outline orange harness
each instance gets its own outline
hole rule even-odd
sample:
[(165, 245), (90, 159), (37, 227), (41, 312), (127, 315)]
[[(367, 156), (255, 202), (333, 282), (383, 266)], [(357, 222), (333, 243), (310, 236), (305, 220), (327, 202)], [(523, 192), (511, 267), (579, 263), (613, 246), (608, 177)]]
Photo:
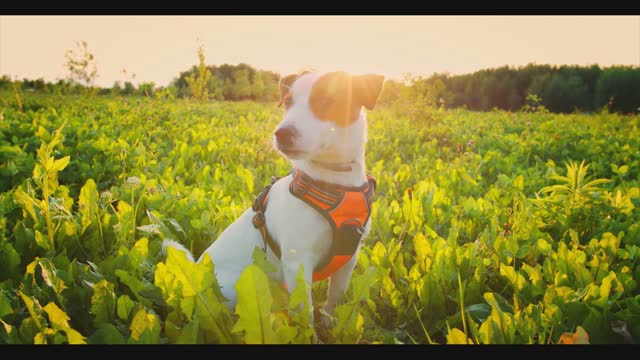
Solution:
[[(330, 254), (314, 268), (312, 281), (319, 281), (328, 278), (350, 260), (355, 253), (363, 235), (365, 225), (369, 218), (376, 184), (376, 180), (371, 176), (367, 176), (367, 183), (359, 187), (344, 187), (313, 180), (308, 175), (293, 167), (291, 174), (293, 178), (289, 188), (290, 193), (303, 201), (319, 212), (329, 223), (333, 230), (333, 239)], [(253, 218), (253, 225), (260, 231), (265, 245), (264, 252), (268, 245), (279, 260), (281, 256), (280, 246), (270, 235), (266, 227), (265, 214), (268, 196), (271, 187), (280, 177), (272, 177), (271, 184), (267, 185), (256, 198), (252, 204), (252, 208), (256, 213)]]

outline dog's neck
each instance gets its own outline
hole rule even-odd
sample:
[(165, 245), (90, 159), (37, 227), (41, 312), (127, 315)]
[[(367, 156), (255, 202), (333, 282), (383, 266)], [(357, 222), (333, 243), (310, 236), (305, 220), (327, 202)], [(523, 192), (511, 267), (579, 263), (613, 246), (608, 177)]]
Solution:
[(350, 133), (351, 139), (344, 141), (350, 141), (360, 144), (353, 147), (343, 148), (336, 153), (326, 153), (313, 159), (297, 160), (292, 161), (292, 164), (315, 180), (337, 185), (349, 187), (358, 187), (367, 183), (365, 157), (365, 146), (367, 135), (366, 118), (362, 118), (363, 123), (350, 129), (347, 133)]
[(332, 184), (349, 187), (359, 187), (367, 182), (364, 154), (364, 147), (360, 155), (349, 161), (332, 163), (325, 161), (303, 160), (293, 160), (292, 164), (297, 168), (311, 177), (312, 179)]

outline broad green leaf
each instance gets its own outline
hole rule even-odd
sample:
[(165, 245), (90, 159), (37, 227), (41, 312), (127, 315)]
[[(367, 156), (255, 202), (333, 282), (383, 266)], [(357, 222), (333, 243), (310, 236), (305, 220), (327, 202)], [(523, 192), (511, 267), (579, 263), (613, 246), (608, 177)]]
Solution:
[(10, 299), (2, 292), (0, 290), (0, 318), (4, 317), (5, 315), (12, 314), (13, 310), (10, 303)]
[(45, 332), (40, 332), (36, 334), (33, 339), (33, 344), (36, 345), (45, 345), (47, 344), (47, 340)]
[(236, 175), (246, 183), (248, 194), (253, 194), (254, 190), (254, 184), (253, 175), (251, 171), (242, 167), (243, 166), (238, 166), (236, 169)]
[(522, 290), (526, 283), (526, 279), (520, 273), (520, 272), (515, 270), (514, 267), (500, 263), (500, 274), (508, 279), (511, 284), (514, 288), (518, 290)]
[(95, 317), (93, 322), (95, 327), (97, 327), (102, 323), (108, 323), (112, 322), (115, 309), (115, 298), (114, 285), (105, 280), (101, 280), (93, 286), (93, 294), (91, 298), (91, 311)]
[(3, 343), (10, 344), (20, 344), (21, 342), (17, 329), (13, 326), (1, 320), (0, 321), (0, 339)]
[(43, 316), (43, 310), (38, 301), (38, 300), (33, 298), (26, 295), (19, 290), (18, 293), (22, 299), (25, 304), (33, 322), (37, 329), (41, 330), (49, 324), (46, 321)]
[[(154, 279), (154, 284), (160, 289), (162, 296), (173, 311), (169, 314), (174, 320), (175, 326), (180, 327), (185, 326), (179, 323), (185, 318), (189, 320), (198, 317), (199, 335), (203, 337), (203, 342), (232, 343), (231, 335), (228, 330), (231, 326), (231, 313), (223, 303), (224, 298), (215, 278), (213, 264), (207, 254), (200, 263), (194, 263), (188, 260), (184, 252), (168, 247), (166, 263), (157, 263)], [(182, 315), (175, 313), (179, 311)], [(176, 339), (178, 334), (172, 338)]]
[[(300, 266), (296, 279), (296, 285), (289, 298), (288, 313), (291, 317), (297, 326), (293, 327), (289, 326), (286, 317), (280, 321), (277, 317), (275, 327), (277, 335), (278, 341), (282, 343), (288, 343), (296, 339), (295, 343), (311, 343), (314, 335), (314, 330), (309, 322), (310, 314), (313, 305), (309, 303), (309, 294), (311, 290), (311, 286), (306, 281), (304, 277), (304, 268)], [(276, 324), (280, 322), (283, 324)]]
[(53, 245), (46, 234), (42, 234), (39, 230), (35, 230), (35, 239), (37, 244), (44, 249), (44, 250), (49, 251), (53, 249)]
[(268, 283), (268, 279), (264, 272), (256, 265), (251, 264), (241, 274), (235, 286), (237, 293), (237, 304), (235, 309), (238, 319), (231, 332), (239, 332), (244, 331), (244, 342), (250, 344), (270, 344), (275, 343), (276, 338), (272, 327), (271, 310), (272, 298)]
[(132, 206), (123, 200), (119, 200), (117, 204), (117, 210), (116, 214), (119, 222), (118, 227), (123, 237), (129, 236), (128, 234), (133, 233), (134, 219), (135, 215)]
[(199, 335), (203, 336), (203, 342), (208, 343), (214, 343), (225, 344), (233, 342), (231, 331), (233, 323), (231, 313), (227, 306), (220, 302), (218, 294), (219, 289), (216, 290), (212, 287), (205, 290), (194, 299), (194, 313), (193, 317), (198, 319), (199, 323), (200, 331)]
[(621, 175), (625, 175), (628, 171), (629, 170), (629, 166), (627, 165), (623, 165), (617, 169), (617, 173)]
[(447, 344), (463, 344), (467, 345), (470, 344), (474, 344), (473, 340), (472, 339), (467, 337), (464, 332), (457, 328), (454, 328), (449, 330), (446, 337)]
[(99, 222), (98, 215), (98, 206), (99, 196), (96, 185), (93, 179), (88, 179), (83, 187), (81, 188), (78, 203), (79, 211), (81, 215), (81, 225), (82, 223), (81, 233), (84, 233), (85, 231), (94, 220)]
[[(27, 317), (21, 322), (19, 326), (17, 326), (18, 330), (18, 334), (20, 338), (20, 343), (30, 344), (33, 343), (35, 337), (37, 333), (41, 332), (40, 327), (39, 329), (32, 317)], [(45, 327), (41, 330), (44, 331)]]
[(53, 288), (57, 293), (61, 293), (66, 287), (63, 280), (57, 276), (57, 271), (52, 261), (48, 258), (38, 258), (37, 260), (39, 265), (41, 269), (41, 275), (46, 285)]
[(129, 296), (127, 295), (123, 295), (117, 298), (117, 313), (118, 317), (122, 320), (126, 320), (128, 319), (132, 309), (135, 307), (135, 302), (131, 300)]
[(307, 283), (304, 277), (304, 270), (302, 264), (298, 271), (296, 279), (296, 285), (294, 289), (291, 294), (289, 302), (289, 310), (297, 312), (295, 308), (302, 307), (302, 313), (306, 313), (308, 315), (310, 306), (309, 301), (308, 294), (311, 288), (310, 284)]
[(465, 313), (469, 315), (473, 320), (479, 323), (487, 319), (491, 311), (491, 307), (486, 304), (480, 303), (478, 304), (473, 304), (465, 307)]
[(480, 326), (480, 334), (483, 335), (484, 343), (513, 343), (515, 335), (515, 327), (512, 314), (503, 310), (507, 305), (501, 297), (493, 293), (488, 292), (484, 294), (485, 300), (492, 308), (490, 317)]
[[(288, 343), (303, 344), (308, 344), (312, 343), (312, 340), (315, 333), (312, 327), (308, 326), (305, 326), (301, 329), (297, 329), (297, 326), (291, 326), (289, 316), (284, 312), (279, 312), (274, 314), (273, 319), (273, 326), (277, 341), (279, 343), (290, 344)], [(308, 323), (307, 319), (306, 323)]]
[(127, 255), (127, 269), (135, 275), (139, 275), (142, 264), (147, 260), (148, 256), (148, 238), (144, 237), (139, 239), (129, 251)]
[(18, 275), (19, 269), (21, 262), (21, 258), (18, 252), (14, 248), (12, 244), (6, 241), (0, 240), (0, 280), (14, 276)]
[(378, 241), (373, 247), (372, 251), (371, 252), (371, 257), (372, 263), (373, 263), (378, 266), (380, 266), (385, 262), (385, 258), (387, 253), (386, 249), (382, 242)]
[[(154, 281), (155, 285), (161, 289), (166, 299), (172, 296), (172, 291), (181, 290), (178, 294), (183, 297), (187, 297), (194, 296), (198, 293), (208, 288), (213, 287), (219, 289), (214, 274), (214, 267), (208, 256), (199, 263), (195, 263), (189, 260), (184, 252), (168, 246), (167, 251), (167, 259), (165, 263), (159, 263), (156, 268), (156, 272)], [(222, 294), (218, 291), (222, 299)]]
[(68, 164), (70, 160), (70, 156), (66, 156), (66, 157), (61, 158), (54, 161), (52, 166), (49, 170), (49, 171), (54, 172), (63, 170)]
[(345, 344), (355, 344), (359, 341), (363, 334), (364, 328), (364, 318), (358, 310), (358, 304), (342, 304), (337, 306), (334, 311), (334, 315), (336, 319), (336, 324), (334, 328), (329, 330), (336, 343)]
[(548, 242), (543, 239), (539, 238), (541, 239), (538, 239), (536, 244), (537, 246), (538, 252), (539, 250), (542, 254), (547, 255), (552, 251), (552, 247), (551, 246)]
[(519, 191), (522, 191), (524, 188), (524, 176), (520, 175), (519, 175), (514, 179), (513, 184), (514, 188)]
[(167, 337), (167, 341), (170, 345), (176, 343), (178, 338), (185, 327), (193, 324), (194, 322), (189, 319), (185, 319), (178, 309), (173, 311), (169, 312), (164, 320), (164, 333)]
[(154, 297), (154, 285), (143, 281), (131, 275), (123, 270), (119, 269), (115, 271), (115, 275), (119, 278), (121, 282), (128, 286), (131, 290), (133, 294), (140, 303), (147, 307), (152, 307), (152, 301), (157, 301)]
[(150, 234), (162, 235), (161, 226), (162, 225), (154, 224), (146, 224), (148, 225), (144, 225), (136, 227), (136, 229), (145, 233)]
[(370, 298), (370, 293), (372, 288), (372, 284), (378, 283), (378, 268), (370, 267), (365, 270), (363, 274), (353, 276), (350, 280), (349, 286), (352, 291), (352, 299), (359, 302)]
[(261, 248), (256, 246), (253, 251), (252, 256), (253, 261), (255, 265), (256, 265), (263, 271), (267, 274), (276, 272), (279, 269), (275, 265), (267, 260), (266, 254)]
[(172, 233), (176, 235), (178, 239), (182, 242), (186, 240), (187, 237), (185, 232), (181, 225), (175, 219), (171, 218), (165, 220), (166, 223), (168, 223), (168, 227)]
[(101, 323), (98, 328), (88, 339), (88, 344), (126, 344), (127, 342), (123, 336), (113, 324), (105, 323)]
[(155, 344), (159, 343), (161, 329), (160, 320), (158, 316), (152, 313), (147, 312), (145, 309), (140, 309), (134, 317), (130, 325), (131, 335), (130, 342), (142, 344)]
[(67, 314), (63, 311), (54, 303), (50, 302), (44, 307), (44, 311), (47, 313), (50, 322), (53, 329), (57, 331), (64, 331), (67, 336), (67, 340), (69, 344), (86, 344), (85, 337), (77, 331), (71, 328), (68, 322), (70, 319)]
[(19, 187), (14, 192), (13, 196), (16, 202), (21, 205), (22, 209), (30, 216), (30, 219), (37, 223), (39, 219), (38, 220), (38, 215), (40, 208), (40, 202), (33, 198)]
[(531, 250), (531, 246), (527, 244), (526, 244), (522, 246), (521, 246), (516, 253), (516, 258), (520, 258), (519, 259), (523, 258), (529, 254)]
[(176, 340), (176, 344), (198, 344), (198, 336), (199, 322), (198, 318), (194, 318), (193, 321), (189, 322), (187, 325), (182, 328), (182, 330)]
[(421, 233), (420, 233), (413, 237), (413, 243), (416, 255), (415, 257), (415, 261), (420, 267), (423, 271), (427, 271), (427, 257), (433, 257), (433, 252), (425, 236)]

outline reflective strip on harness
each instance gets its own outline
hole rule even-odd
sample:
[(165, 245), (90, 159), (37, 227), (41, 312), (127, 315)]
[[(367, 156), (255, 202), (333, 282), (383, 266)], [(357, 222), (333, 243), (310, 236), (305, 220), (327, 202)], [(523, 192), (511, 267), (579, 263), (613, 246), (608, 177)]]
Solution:
[[(318, 211), (331, 225), (333, 232), (333, 238), (330, 253), (314, 270), (313, 277), (314, 282), (326, 279), (347, 263), (356, 252), (364, 232), (364, 226), (369, 219), (376, 183), (375, 178), (367, 176), (367, 183), (360, 187), (354, 188), (336, 186), (315, 181), (299, 170), (294, 168), (292, 172), (293, 179), (289, 188), (291, 193)], [(272, 184), (266, 186), (254, 201), (252, 207), (256, 214), (253, 219), (253, 224), (261, 233), (265, 246), (269, 246), (277, 257), (280, 258), (281, 252), (280, 248), (267, 231), (264, 214), (271, 185), (280, 178), (272, 178)]]

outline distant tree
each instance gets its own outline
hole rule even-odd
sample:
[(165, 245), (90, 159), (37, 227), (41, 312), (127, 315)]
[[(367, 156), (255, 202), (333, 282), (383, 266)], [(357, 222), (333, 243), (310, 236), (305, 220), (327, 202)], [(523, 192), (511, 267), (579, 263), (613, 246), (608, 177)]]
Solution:
[(143, 96), (150, 97), (152, 97), (154, 94), (155, 83), (153, 82), (143, 82), (138, 85), (138, 93)]
[(233, 81), (231, 77), (224, 79), (222, 88), (223, 96), (225, 100), (236, 100), (234, 93), (234, 85)]
[(549, 111), (542, 105), (542, 101), (540, 97), (539, 97), (535, 94), (528, 94), (525, 100), (525, 104), (523, 106), (520, 110), (524, 112), (540, 112), (545, 113)]
[(224, 100), (223, 91), (223, 83), (219, 77), (217, 76), (211, 76), (207, 84), (207, 88), (209, 93), (209, 97), (215, 100), (220, 101)]
[(186, 79), (190, 92), (193, 98), (199, 100), (207, 100), (209, 97), (207, 85), (210, 77), (211, 77), (211, 73), (206, 65), (203, 47), (199, 45), (198, 52), (199, 64), (197, 70), (197, 75), (193, 73), (189, 75)]
[(120, 81), (115, 81), (110, 91), (111, 95), (119, 95), (121, 94), (123, 89), (122, 88)]
[(245, 100), (249, 98), (252, 94), (252, 90), (249, 75), (249, 71), (245, 69), (238, 69), (233, 72), (233, 77), (235, 81), (232, 88), (232, 97), (236, 100)]
[(263, 78), (265, 89), (264, 87), (263, 100), (266, 101), (277, 101), (279, 97), (279, 81), (280, 77), (279, 74), (268, 71), (261, 71)]
[(397, 81), (390, 80), (385, 81), (383, 89), (378, 100), (378, 104), (390, 104), (398, 101), (400, 97), (401, 90), (405, 85)]
[(610, 111), (629, 113), (636, 113), (640, 111), (640, 69), (626, 66), (614, 66), (603, 71), (596, 85), (596, 103), (597, 107), (608, 106)]
[(5, 75), (3, 75), (0, 79), (0, 90), (10, 89), (12, 86), (12, 82), (9, 76)]
[(78, 49), (75, 53), (73, 50), (66, 50), (65, 55), (66, 61), (65, 65), (69, 73), (69, 77), (71, 80), (83, 85), (88, 89), (90, 93), (93, 93), (93, 84), (97, 76), (97, 67), (94, 55), (88, 50), (88, 46), (86, 41), (77, 42)]
[(553, 77), (553, 73), (544, 73), (538, 74), (533, 75), (530, 81), (530, 85), (528, 86), (527, 93), (530, 94), (534, 94), (544, 98), (547, 94), (545, 92)]
[(136, 89), (132, 82), (128, 81), (127, 80), (124, 84), (124, 89), (122, 90), (122, 94), (127, 96), (132, 95), (134, 94)]
[(265, 82), (263, 78), (263, 73), (261, 72), (257, 72), (254, 77), (254, 81), (251, 85), (251, 96), (256, 100), (262, 100), (264, 96), (265, 88)]
[(574, 74), (560, 72), (554, 76), (545, 92), (545, 103), (551, 112), (557, 112), (568, 113), (578, 109), (583, 110), (590, 106), (587, 86), (579, 76)]
[(175, 86), (171, 85), (163, 89), (162, 87), (156, 90), (154, 93), (155, 98), (161, 100), (171, 100), (175, 99), (177, 93), (177, 89)]
[(423, 106), (438, 107), (443, 107), (447, 104), (451, 103), (453, 99), (453, 95), (447, 89), (441, 78), (436, 77), (425, 79), (421, 77), (418, 77), (411, 80), (411, 82), (409, 95), (414, 102)]
[(58, 95), (63, 95), (67, 94), (71, 92), (71, 88), (72, 82), (70, 79), (62, 80), (64, 79), (58, 79), (58, 80), (54, 85), (54, 93)]

